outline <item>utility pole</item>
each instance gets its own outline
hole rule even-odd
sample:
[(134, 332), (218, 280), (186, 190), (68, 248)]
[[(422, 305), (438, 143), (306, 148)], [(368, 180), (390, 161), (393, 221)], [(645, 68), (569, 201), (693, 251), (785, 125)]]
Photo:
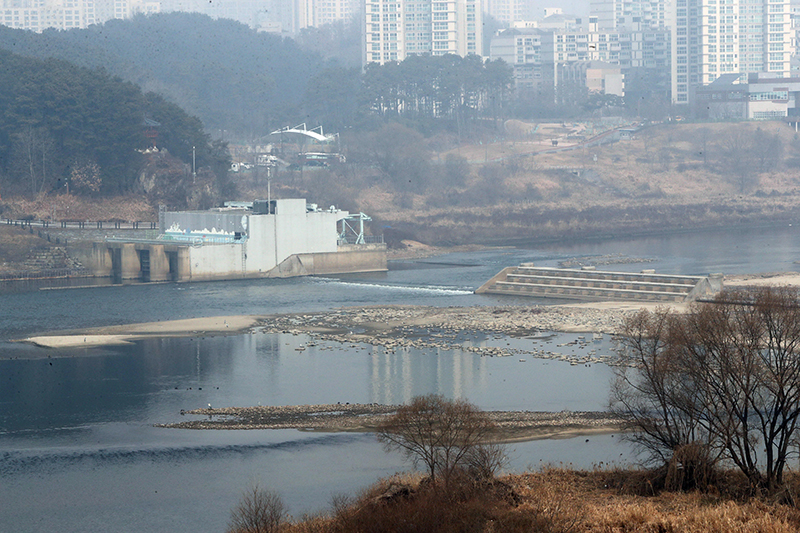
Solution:
[(192, 166), (193, 184), (197, 183), (196, 182), (196, 150), (194, 145), (192, 148)]

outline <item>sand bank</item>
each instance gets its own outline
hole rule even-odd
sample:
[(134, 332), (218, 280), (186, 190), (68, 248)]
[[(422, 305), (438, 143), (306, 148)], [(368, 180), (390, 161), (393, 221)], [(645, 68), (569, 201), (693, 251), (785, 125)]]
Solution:
[[(321, 405), (236, 407), (190, 410), (181, 414), (202, 418), (171, 424), (161, 424), (157, 427), (184, 429), (223, 430), (271, 429), (296, 429), (310, 431), (339, 432), (373, 432), (386, 417), (395, 412), (398, 406), (374, 404), (328, 404)], [(621, 432), (622, 420), (602, 412), (574, 412), (564, 411), (556, 413), (521, 411), (489, 411), (485, 413), (496, 423), (496, 431), (492, 439), (499, 442), (512, 442), (551, 438), (567, 438), (580, 435)]]
[(39, 346), (50, 348), (67, 348), (97, 346), (108, 346), (125, 344), (142, 338), (198, 335), (203, 334), (233, 334), (249, 330), (264, 317), (250, 316), (243, 316), (211, 317), (110, 326), (88, 329), (80, 332), (70, 331), (57, 334), (30, 337), (22, 340)]
[(786, 286), (795, 287), (800, 286), (800, 273), (796, 272), (782, 272), (780, 273), (771, 273), (728, 276), (724, 277), (724, 286), (730, 288), (748, 287), (781, 286)]

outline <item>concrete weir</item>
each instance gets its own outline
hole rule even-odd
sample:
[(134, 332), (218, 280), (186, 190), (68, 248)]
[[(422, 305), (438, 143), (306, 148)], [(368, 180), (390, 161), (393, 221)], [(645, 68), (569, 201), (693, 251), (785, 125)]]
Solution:
[(723, 274), (711, 274), (707, 276), (684, 276), (657, 274), (653, 271), (645, 271), (638, 273), (599, 271), (592, 269), (564, 269), (541, 267), (536, 267), (530, 264), (523, 264), (519, 266), (505, 268), (475, 291), (478, 294), (503, 294), (544, 298), (568, 299), (587, 301), (637, 301), (660, 302), (684, 302), (717, 294), (722, 288)]
[(356, 243), (350, 243), (346, 231), (337, 232), (337, 223), (347, 218), (349, 213), (333, 208), (323, 211), (301, 199), (283, 199), (253, 203), (248, 206), (201, 212), (160, 212), (160, 234), (152, 240), (112, 239), (94, 244), (90, 262), (95, 275), (111, 277), (118, 283), (128, 280), (150, 281), (194, 281), (303, 276), (387, 270), (386, 247), (384, 243), (365, 243), (362, 234)]

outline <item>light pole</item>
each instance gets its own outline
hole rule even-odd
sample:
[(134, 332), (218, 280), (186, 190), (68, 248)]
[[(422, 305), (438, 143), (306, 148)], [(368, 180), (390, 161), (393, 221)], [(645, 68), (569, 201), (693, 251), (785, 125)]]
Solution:
[(194, 145), (192, 148), (192, 166), (193, 184), (197, 183), (196, 182), (196, 150)]

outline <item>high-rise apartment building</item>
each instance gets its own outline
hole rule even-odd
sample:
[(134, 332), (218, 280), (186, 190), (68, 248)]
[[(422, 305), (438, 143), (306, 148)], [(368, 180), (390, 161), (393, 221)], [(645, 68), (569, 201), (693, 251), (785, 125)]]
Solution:
[(537, 18), (537, 14), (532, 11), (533, 4), (529, 1), (523, 0), (485, 0), (484, 5), (484, 11), (506, 26), (510, 26), (513, 22), (520, 21), (529, 21)]
[(666, 29), (650, 28), (637, 30), (611, 29), (602, 30), (597, 27), (594, 17), (590, 17), (590, 23), (584, 27), (559, 29), (509, 29), (491, 38), (491, 59), (502, 59), (513, 67), (515, 83), (518, 88), (536, 88), (543, 85), (547, 90), (557, 91), (562, 81), (560, 73), (584, 71), (586, 67), (600, 63), (616, 69), (617, 74), (622, 74), (630, 69), (643, 68), (665, 71), (669, 70), (670, 31)]
[(363, 22), (363, 64), (374, 62), (382, 64), (391, 61), (401, 61), (410, 55), (435, 55), (456, 54), (462, 56), (482, 53), (482, 13), (481, 0), (365, 0)]
[(0, 24), (11, 27), (39, 32), (47, 28), (54, 28), (65, 29), (86, 27), (96, 22), (94, 0), (0, 0)]
[(790, 73), (790, 63), (792, 38), (789, 0), (676, 0), (676, 13), (673, 34), (672, 91), (673, 101), (680, 104), (689, 102), (693, 86), (709, 84), (724, 74), (740, 74), (745, 81), (747, 73), (765, 73), (774, 78), (788, 77)]
[(622, 29), (631, 29), (635, 27), (656, 29), (667, 27), (671, 8), (674, 4), (674, 0), (592, 0), (590, 4), (590, 15), (597, 18), (598, 27), (605, 30)]
[(326, 24), (333, 23), (340, 20), (349, 20), (359, 14), (359, 2), (351, 0), (315, 0), (313, 4), (313, 9), (311, 9), (311, 15), (308, 26), (317, 27)]
[(16, 28), (39, 32), (49, 28), (63, 29), (85, 28), (92, 24), (104, 22), (111, 19), (126, 19), (138, 13), (152, 13), (160, 11), (160, 3), (156, 1), (136, 0), (0, 0), (0, 24)]
[(671, 94), (674, 103), (684, 104), (689, 102), (693, 87), (709, 84), (724, 74), (740, 74), (744, 80), (749, 73), (765, 73), (772, 77), (788, 77), (790, 73), (790, 58), (792, 54), (792, 29), (790, 0), (591, 0), (591, 13), (597, 17), (599, 28), (635, 28), (637, 24), (644, 28), (667, 28), (672, 32), (671, 45)]
[(292, 34), (308, 27), (315, 27), (343, 20), (347, 21), (360, 14), (359, 0), (229, 0), (210, 2), (206, 0), (162, 0), (163, 11), (181, 11), (202, 13), (214, 18), (225, 18), (238, 21), (257, 29)]

